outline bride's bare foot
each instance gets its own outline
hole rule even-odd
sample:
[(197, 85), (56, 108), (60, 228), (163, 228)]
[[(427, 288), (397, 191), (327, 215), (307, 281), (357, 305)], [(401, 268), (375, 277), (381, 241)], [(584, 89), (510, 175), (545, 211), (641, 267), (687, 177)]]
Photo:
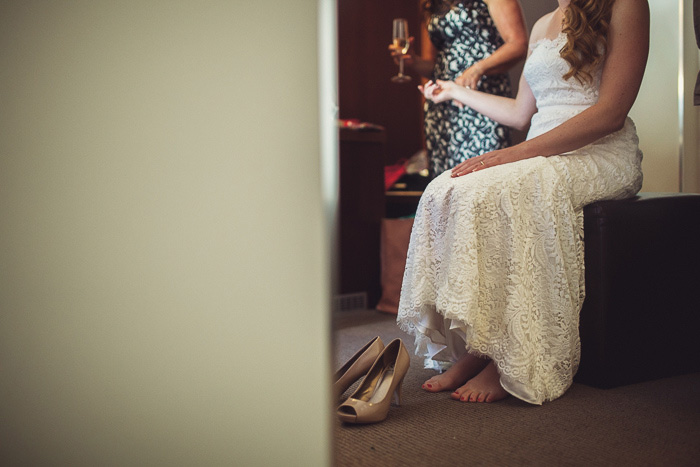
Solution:
[(444, 373), (434, 376), (425, 382), (422, 386), (423, 389), (430, 392), (437, 392), (453, 390), (457, 388), (482, 371), (489, 361), (470, 354), (465, 354), (449, 368)]
[(467, 402), (494, 402), (505, 398), (509, 395), (500, 384), (500, 376), (494, 363), (491, 361), (482, 371), (452, 393), (451, 396), (454, 399)]

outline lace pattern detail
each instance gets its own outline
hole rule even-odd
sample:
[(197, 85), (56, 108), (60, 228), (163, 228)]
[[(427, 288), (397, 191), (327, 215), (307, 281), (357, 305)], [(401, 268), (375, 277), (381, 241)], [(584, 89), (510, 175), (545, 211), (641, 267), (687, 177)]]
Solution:
[[(417, 352), (434, 361), (449, 363), (465, 352), (491, 357), (498, 366), (503, 387), (517, 397), (534, 404), (560, 397), (571, 384), (580, 359), (578, 316), (585, 295), (583, 245), (583, 206), (597, 200), (630, 197), (641, 188), (641, 154), (633, 122), (629, 118), (623, 129), (579, 150), (561, 156), (539, 157), (499, 166), (454, 179), (446, 172), (431, 182), (420, 201), (411, 237), (397, 321), (401, 329), (416, 336)], [(562, 80), (569, 65), (559, 55), (561, 37), (536, 43), (523, 72), (537, 100), (538, 110), (528, 137), (544, 133), (597, 101), (600, 72), (589, 85)]]

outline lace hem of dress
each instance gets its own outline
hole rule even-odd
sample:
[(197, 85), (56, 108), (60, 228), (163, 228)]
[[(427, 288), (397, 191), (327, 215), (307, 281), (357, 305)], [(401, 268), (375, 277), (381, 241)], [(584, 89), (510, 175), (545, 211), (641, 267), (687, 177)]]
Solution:
[[(518, 369), (509, 366), (507, 356), (498, 350), (498, 345), (491, 345), (475, 348), (468, 344), (470, 340), (471, 327), (455, 319), (444, 318), (436, 311), (434, 306), (424, 306), (423, 317), (419, 323), (399, 322), (399, 328), (415, 337), (415, 354), (424, 358), (424, 368), (436, 370), (442, 372), (446, 370), (460, 357), (466, 353), (482, 358), (487, 358), (495, 362), (500, 375), (500, 384), (508, 393), (525, 402), (535, 405), (541, 405), (546, 401), (555, 399), (565, 392), (569, 387), (571, 383), (563, 385), (559, 382), (552, 382), (560, 386), (547, 394), (534, 389), (532, 383), (523, 380), (523, 375)], [(572, 376), (577, 371), (577, 364), (571, 367)]]

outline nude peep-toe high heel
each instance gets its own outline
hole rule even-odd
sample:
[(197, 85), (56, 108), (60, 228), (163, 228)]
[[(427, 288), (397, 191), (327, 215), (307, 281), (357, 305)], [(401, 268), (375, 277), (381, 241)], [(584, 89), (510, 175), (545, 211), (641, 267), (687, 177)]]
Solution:
[(361, 377), (365, 375), (385, 346), (379, 336), (377, 336), (366, 344), (353, 355), (336, 373), (334, 378), (333, 393), (336, 398), (340, 397), (351, 385)]
[(360, 385), (348, 399), (338, 407), (337, 414), (341, 421), (348, 423), (374, 423), (382, 421), (387, 417), (392, 400), (399, 406), (401, 401), (401, 386), (404, 378), (409, 368), (410, 360), (408, 352), (400, 339), (395, 339), (384, 348), (372, 366)]

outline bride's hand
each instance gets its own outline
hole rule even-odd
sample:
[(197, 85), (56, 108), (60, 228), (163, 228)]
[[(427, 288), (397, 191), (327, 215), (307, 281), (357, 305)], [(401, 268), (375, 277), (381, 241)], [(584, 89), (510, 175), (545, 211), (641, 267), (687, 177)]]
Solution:
[(482, 170), (492, 167), (513, 162), (527, 158), (523, 151), (519, 150), (516, 146), (489, 152), (467, 160), (454, 167), (451, 172), (451, 177), (458, 177)]
[(431, 100), (438, 103), (439, 96), (442, 92), (442, 90), (436, 83), (430, 80), (424, 84), (426, 85), (418, 85), (418, 89), (423, 95), (426, 99)]
[(423, 86), (419, 85), (418, 88), (423, 94), (425, 98), (431, 100), (436, 103), (447, 101), (452, 99), (452, 91), (456, 85), (454, 82), (437, 80), (437, 83), (430, 80)]

